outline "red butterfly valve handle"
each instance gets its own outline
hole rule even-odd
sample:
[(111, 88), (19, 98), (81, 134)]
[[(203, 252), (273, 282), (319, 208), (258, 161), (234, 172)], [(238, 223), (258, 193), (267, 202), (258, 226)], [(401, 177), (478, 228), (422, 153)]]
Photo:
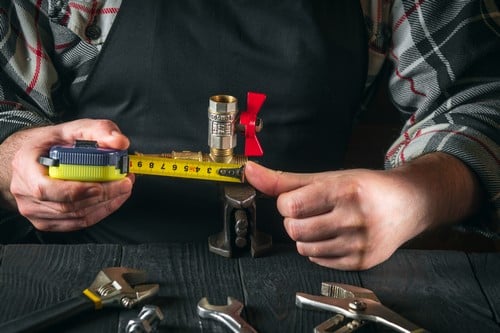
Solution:
[(257, 116), (266, 98), (265, 94), (252, 92), (248, 92), (247, 97), (247, 110), (240, 113), (240, 126), (245, 134), (245, 149), (244, 156), (263, 156), (263, 150), (257, 138), (256, 133), (260, 132), (263, 126), (263, 120), (257, 117)]

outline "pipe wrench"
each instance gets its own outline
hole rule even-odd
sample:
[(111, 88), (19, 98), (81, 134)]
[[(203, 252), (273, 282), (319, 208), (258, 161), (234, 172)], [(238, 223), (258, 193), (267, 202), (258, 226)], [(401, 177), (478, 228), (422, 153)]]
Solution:
[(143, 284), (146, 280), (146, 275), (143, 271), (122, 267), (110, 267), (100, 271), (91, 285), (76, 296), (42, 310), (34, 312), (0, 325), (0, 332), (4, 333), (23, 332), (38, 332), (64, 321), (83, 312), (98, 310), (109, 307), (126, 308), (131, 308), (143, 301), (151, 298), (157, 294), (159, 290), (159, 284)]
[[(318, 309), (337, 313), (337, 316), (333, 317), (315, 328), (315, 333), (338, 332), (351, 332), (368, 322), (373, 322), (382, 324), (398, 332), (409, 333), (426, 333), (428, 331), (414, 324), (383, 305), (378, 299), (374, 292), (368, 289), (362, 288), (357, 286), (327, 282), (323, 282), (321, 289), (321, 296), (307, 294), (300, 292), (296, 292), (296, 305), (301, 308)], [(346, 317), (352, 320), (347, 324), (334, 331), (332, 329), (343, 323)]]

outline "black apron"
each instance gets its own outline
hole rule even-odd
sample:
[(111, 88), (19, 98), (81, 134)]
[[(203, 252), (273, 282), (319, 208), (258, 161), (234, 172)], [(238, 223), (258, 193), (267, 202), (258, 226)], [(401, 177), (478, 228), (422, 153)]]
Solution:
[[(251, 0), (124, 0), (122, 6), (98, 60), (81, 94), (74, 102), (75, 113), (66, 115), (66, 120), (78, 118), (105, 118), (113, 120), (131, 140), (130, 152), (155, 153), (186, 150), (208, 152), (207, 113), (209, 96), (227, 93), (238, 98), (240, 111), (246, 109), (246, 92), (251, 91), (264, 93), (268, 96), (260, 112), (265, 126), (258, 136), (265, 152), (258, 162), (270, 168), (300, 172), (310, 172), (339, 169), (351, 128), (352, 117), (358, 110), (365, 79), (367, 56), (365, 29), (359, 2), (350, 0), (293, 0), (289, 1)], [(200, 240), (222, 229), (222, 207), (216, 183), (149, 176), (137, 176), (132, 196), (120, 210), (95, 226), (72, 235), (74, 241), (111, 242), (150, 242)], [(257, 229), (273, 234), (275, 240), (287, 239), (273, 199), (262, 199), (257, 202)], [(240, 135), (237, 152), (242, 152), (244, 142)]]

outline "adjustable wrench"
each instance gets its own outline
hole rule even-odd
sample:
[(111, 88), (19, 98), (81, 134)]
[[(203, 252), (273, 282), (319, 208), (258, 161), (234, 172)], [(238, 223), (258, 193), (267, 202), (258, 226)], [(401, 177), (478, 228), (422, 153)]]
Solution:
[(38, 332), (58, 323), (62, 322), (80, 313), (93, 310), (99, 310), (105, 307), (131, 308), (139, 303), (156, 295), (159, 290), (159, 284), (143, 284), (146, 280), (146, 276), (145, 272), (129, 268), (119, 267), (112, 267), (101, 270), (97, 275), (93, 283), (79, 295), (45, 309), (40, 310), (0, 325), (0, 332), (5, 333)]
[[(322, 282), (321, 296), (312, 295), (300, 292), (296, 293), (296, 306), (303, 308), (309, 308), (329, 311), (340, 314), (344, 317), (353, 320), (362, 325), (367, 321), (379, 323), (402, 333), (428, 333), (428, 331), (418, 326), (404, 318), (400, 315), (386, 307), (380, 302), (373, 291), (356, 286), (326, 282)], [(326, 322), (319, 326), (327, 327)]]
[(199, 302), (197, 306), (198, 315), (202, 318), (209, 319), (214, 319), (226, 325), (233, 333), (257, 333), (257, 331), (246, 322), (240, 315), (243, 308), (243, 304), (235, 298), (229, 297), (227, 299), (227, 305), (213, 305), (209, 303), (206, 297), (203, 297)]

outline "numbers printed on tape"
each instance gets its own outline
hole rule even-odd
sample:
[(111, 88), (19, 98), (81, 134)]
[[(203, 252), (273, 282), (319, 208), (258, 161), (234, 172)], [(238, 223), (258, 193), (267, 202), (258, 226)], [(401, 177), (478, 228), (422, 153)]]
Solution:
[(243, 165), (228, 163), (222, 163), (184, 159), (175, 159), (143, 155), (129, 155), (129, 173), (185, 178), (242, 183), (243, 181)]

